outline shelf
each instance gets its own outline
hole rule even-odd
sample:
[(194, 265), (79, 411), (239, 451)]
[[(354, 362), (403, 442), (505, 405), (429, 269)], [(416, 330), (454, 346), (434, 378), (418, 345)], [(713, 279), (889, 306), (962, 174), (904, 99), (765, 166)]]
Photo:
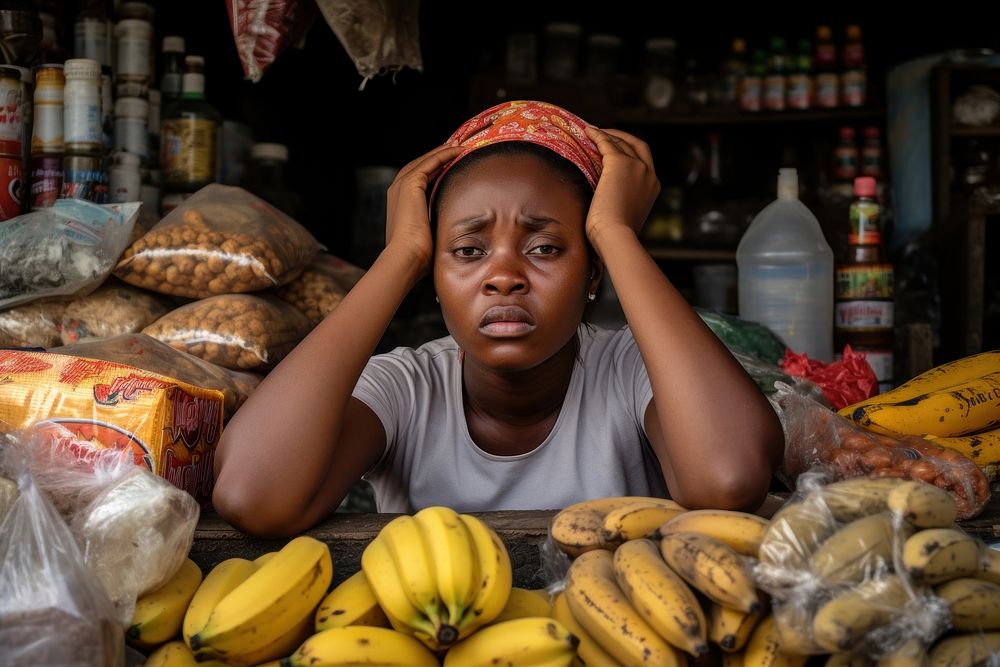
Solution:
[(705, 111), (701, 113), (680, 114), (667, 111), (660, 112), (644, 108), (618, 109), (614, 111), (614, 118), (616, 122), (637, 125), (677, 125), (681, 126), (702, 125), (739, 125), (832, 122), (873, 121), (882, 119), (885, 115), (883, 109), (869, 108), (819, 109), (804, 111), (764, 112), (755, 113), (745, 112)]
[(736, 253), (735, 249), (713, 248), (703, 248), (654, 244), (647, 244), (646, 248), (650, 255), (655, 260), (694, 261), (705, 261), (726, 262), (735, 261)]
[(1000, 137), (1000, 126), (987, 126), (983, 127), (961, 126), (953, 126), (950, 132), (953, 137), (968, 138)]

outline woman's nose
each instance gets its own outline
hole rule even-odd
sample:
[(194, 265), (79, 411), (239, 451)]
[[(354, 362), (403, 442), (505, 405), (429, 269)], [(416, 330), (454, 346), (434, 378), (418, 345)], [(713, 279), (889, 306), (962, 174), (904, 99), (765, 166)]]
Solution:
[(483, 282), (483, 292), (487, 294), (499, 294), (503, 295), (527, 291), (528, 283), (525, 274), (517, 260), (511, 256), (511, 253), (499, 252), (492, 255), (487, 275)]

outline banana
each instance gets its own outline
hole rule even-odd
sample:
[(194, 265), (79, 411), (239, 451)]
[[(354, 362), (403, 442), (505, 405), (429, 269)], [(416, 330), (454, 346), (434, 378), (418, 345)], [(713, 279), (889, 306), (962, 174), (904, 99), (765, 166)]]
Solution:
[(437, 657), (423, 644), (412, 636), (390, 629), (371, 626), (356, 626), (326, 629), (311, 636), (292, 654), (280, 662), (281, 667), (345, 667), (361, 665), (378, 665), (386, 667), (441, 667)]
[(433, 650), (438, 648), (435, 629), (427, 617), (413, 605), (406, 593), (397, 573), (394, 561), (384, 541), (376, 536), (363, 550), (361, 560), (361, 567), (381, 608), (395, 630), (413, 635)]
[(567, 506), (564, 510), (571, 510), (584, 509), (596, 512), (603, 518), (610, 512), (620, 507), (638, 502), (643, 502), (670, 508), (682, 508), (674, 500), (647, 496), (608, 496), (600, 498), (586, 500)]
[(840, 415), (849, 418), (858, 408), (868, 405), (887, 402), (898, 402), (917, 397), (932, 391), (943, 389), (981, 377), (1000, 368), (1000, 350), (993, 350), (965, 357), (930, 369), (901, 384), (890, 390), (870, 398), (845, 407), (838, 411)]
[(773, 567), (767, 568), (780, 578), (807, 570), (810, 566), (810, 559), (815, 549), (835, 531), (838, 525), (831, 512), (818, 493), (812, 493), (800, 501), (794, 501), (783, 506), (774, 514), (768, 527), (763, 536), (757, 556), (761, 563)]
[(757, 557), (765, 533), (770, 525), (769, 521), (757, 515), (739, 511), (704, 509), (684, 512), (660, 526), (650, 538), (657, 539), (670, 532), (693, 532), (705, 534), (723, 542), (744, 556)]
[(481, 627), (490, 623), (504, 611), (511, 592), (513, 575), (509, 555), (504, 544), (496, 533), (480, 519), (468, 514), (461, 514), (460, 517), (471, 535), (478, 564), (479, 579), (476, 585), (477, 593), (458, 625), (459, 634), (458, 639), (463, 639)]
[(793, 655), (813, 655), (825, 653), (823, 649), (815, 642), (812, 636), (812, 626), (818, 601), (816, 598), (803, 596), (797, 591), (795, 597), (787, 601), (781, 597), (777, 597), (772, 601), (770, 614), (774, 621), (775, 627), (782, 652)]
[(252, 667), (273, 660), (286, 657), (293, 653), (304, 641), (314, 634), (314, 620), (312, 615), (306, 615), (291, 629), (283, 635), (277, 637), (261, 648), (248, 652), (236, 654), (230, 654), (226, 656), (225, 664), (231, 667)]
[[(811, 557), (812, 569), (825, 586), (831, 587), (836, 585), (857, 583), (869, 578), (876, 578), (878, 574), (891, 568), (893, 556), (894, 522), (892, 513), (882, 512), (849, 522), (821, 544)], [(900, 539), (906, 539), (913, 530), (904, 522), (899, 523)]]
[(824, 667), (871, 667), (874, 663), (866, 654), (860, 653), (836, 653), (831, 655), (824, 664)]
[(256, 558), (253, 562), (258, 568), (260, 567), (277, 555), (278, 551), (270, 551), (272, 552), (267, 552)]
[(869, 430), (889, 435), (933, 435), (943, 437), (959, 436), (1000, 427), (1000, 372), (993, 372), (981, 377), (895, 403), (880, 403), (858, 407), (851, 415), (851, 420)]
[(932, 648), (928, 657), (929, 667), (983, 667), (994, 664), (995, 660), (994, 655), (1000, 651), (1000, 632), (960, 634), (947, 636)]
[(699, 533), (677, 532), (664, 535), (660, 542), (661, 555), (670, 567), (695, 589), (713, 601), (725, 606), (750, 613), (760, 608), (760, 602), (751, 572), (745, 560), (729, 546), (714, 538)]
[(379, 605), (371, 586), (363, 569), (361, 569), (347, 579), (339, 584), (320, 602), (315, 615), (314, 627), (316, 632), (332, 628), (353, 625), (361, 625), (383, 627), (389, 627), (389, 621)]
[(582, 554), (575, 559), (568, 570), (564, 595), (573, 616), (602, 649), (626, 667), (642, 667), (652, 665), (667, 667), (679, 667), (685, 663), (683, 656), (651, 628), (629, 602), (616, 581), (612, 554), (603, 550), (594, 550)]
[(194, 654), (183, 641), (173, 640), (162, 645), (152, 652), (144, 663), (144, 667), (227, 667), (225, 663), (213, 660), (198, 662)]
[(656, 543), (647, 539), (636, 539), (624, 543), (613, 554), (613, 565), (617, 582), (639, 615), (664, 639), (672, 645), (695, 657), (705, 654), (709, 649), (706, 639), (707, 626), (705, 616), (697, 598), (682, 578), (672, 571), (662, 558)]
[(502, 612), (491, 622), (494, 624), (519, 618), (552, 616), (552, 606), (546, 593), (542, 591), (531, 590), (517, 587), (512, 587), (508, 600)]
[(836, 594), (829, 600), (820, 605), (815, 614), (813, 622), (813, 640), (822, 648), (831, 653), (855, 651), (869, 632), (888, 623), (902, 608), (910, 598), (906, 584), (898, 575), (888, 575), (884, 578), (867, 580)]
[(190, 637), (203, 627), (217, 604), (227, 595), (258, 569), (254, 562), (241, 558), (230, 558), (219, 563), (205, 576), (187, 607), (183, 618), (182, 633), (185, 642), (190, 643)]
[(434, 636), (443, 648), (457, 640), (457, 629), (448, 623), (449, 613), (442, 603), (437, 583), (435, 557), (420, 525), (412, 515), (401, 515), (388, 522), (374, 539), (383, 542), (393, 561), (399, 583), (412, 605), (429, 620), (434, 629)]
[(962, 436), (940, 437), (925, 435), (925, 437), (936, 445), (958, 452), (975, 463), (984, 474), (991, 488), (1000, 483), (1000, 428)]
[(952, 626), (957, 630), (962, 631), (1000, 630), (1000, 584), (974, 578), (957, 578), (935, 587), (935, 594), (946, 602), (950, 610)]
[(218, 602), (204, 626), (189, 638), (192, 650), (225, 660), (227, 656), (240, 656), (262, 648), (285, 636), (299, 624), (305, 616), (311, 617), (317, 605), (325, 594), (333, 576), (333, 566), (329, 548), (325, 543), (308, 536), (301, 536), (291, 540), (271, 559), (258, 569), (246, 580)]
[(978, 578), (996, 583), (1000, 583), (1000, 552), (985, 545), (980, 547), (980, 554), (978, 567), (974, 576)]
[(928, 660), (928, 656), (927, 651), (922, 639), (918, 638), (912, 638), (905, 641), (899, 646), (889, 653), (882, 656), (876, 663), (876, 667), (926, 667)]
[(766, 615), (758, 624), (752, 633), (743, 654), (743, 667), (803, 667), (809, 656), (789, 654), (782, 650), (780, 643), (775, 621), (772, 615)]
[(915, 528), (944, 528), (950, 526), (956, 519), (958, 511), (957, 505), (952, 495), (938, 487), (921, 481), (913, 480), (903, 482), (890, 491), (886, 504), (889, 510), (900, 515)]
[(864, 517), (887, 510), (888, 496), (896, 487), (904, 483), (904, 480), (895, 478), (876, 478), (861, 477), (836, 481), (822, 488), (819, 493), (835, 519), (846, 524)]
[(725, 652), (734, 652), (742, 650), (745, 646), (751, 633), (765, 613), (766, 608), (762, 599), (761, 608), (754, 612), (744, 612), (728, 608), (713, 602), (709, 602), (708, 619), (708, 639), (715, 643)]
[(672, 501), (663, 501), (672, 505), (655, 504), (645, 501), (637, 501), (634, 503), (617, 508), (605, 515), (603, 522), (603, 536), (606, 542), (619, 542), (646, 537), (653, 531), (666, 522), (687, 510)]
[(127, 629), (125, 635), (129, 644), (138, 648), (151, 648), (169, 641), (179, 635), (186, 610), (202, 580), (202, 571), (190, 558), (186, 558), (179, 569), (163, 586), (138, 597), (131, 624)]
[(738, 651), (736, 652), (726, 652), (721, 655), (720, 660), (721, 667), (743, 667), (743, 663), (744, 651)]
[(617, 667), (621, 664), (603, 649), (576, 620), (569, 608), (565, 593), (561, 592), (554, 598), (552, 616), (574, 635), (578, 638), (577, 655), (576, 660), (588, 667)]
[(500, 664), (511, 667), (568, 667), (575, 656), (578, 639), (556, 620), (550, 617), (527, 617), (502, 622), (483, 628), (450, 648), (446, 654), (443, 663), (445, 667), (495, 667)]
[(980, 546), (977, 540), (960, 530), (948, 528), (932, 528), (916, 532), (904, 542), (902, 553), (902, 567), (914, 581), (931, 584), (937, 584), (954, 578), (973, 576), (980, 568)]
[(440, 506), (432, 506), (420, 510), (413, 517), (422, 532), (434, 566), (439, 601), (447, 611), (446, 623), (456, 626), (475, 597), (479, 580), (478, 565), (473, 541), (465, 524), (453, 509)]
[(583, 501), (567, 506), (555, 515), (550, 525), (550, 536), (557, 547), (572, 558), (588, 550), (599, 549), (613, 550), (619, 542), (606, 540), (604, 536), (604, 519), (607, 514), (621, 507), (641, 503), (669, 508), (679, 508), (676, 502), (668, 499), (640, 496), (612, 496)]

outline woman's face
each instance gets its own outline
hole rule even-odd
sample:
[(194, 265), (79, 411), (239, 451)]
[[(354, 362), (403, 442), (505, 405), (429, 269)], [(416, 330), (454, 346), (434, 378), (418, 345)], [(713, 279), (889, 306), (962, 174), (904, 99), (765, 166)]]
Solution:
[(583, 226), (586, 212), (574, 186), (563, 180), (554, 168), (532, 155), (498, 155), (487, 158), (454, 175), (438, 204), (434, 273), (435, 286), (447, 328), (466, 355), (493, 369), (513, 371), (531, 369), (561, 350), (573, 336), (582, 319), (587, 294), (595, 285)]

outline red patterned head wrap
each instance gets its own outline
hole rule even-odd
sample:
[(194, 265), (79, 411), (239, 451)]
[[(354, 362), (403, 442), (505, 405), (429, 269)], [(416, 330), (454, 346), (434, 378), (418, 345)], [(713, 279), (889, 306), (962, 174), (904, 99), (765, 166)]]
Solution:
[(586, 123), (575, 115), (550, 103), (520, 100), (502, 103), (484, 111), (467, 121), (452, 134), (448, 142), (458, 141), (465, 149), (443, 168), (434, 185), (431, 194), (432, 201), (444, 174), (459, 161), (472, 152), (486, 146), (505, 141), (523, 141), (535, 143), (550, 149), (569, 161), (581, 170), (592, 187), (596, 187), (602, 166), (602, 159), (596, 145), (585, 133)]

